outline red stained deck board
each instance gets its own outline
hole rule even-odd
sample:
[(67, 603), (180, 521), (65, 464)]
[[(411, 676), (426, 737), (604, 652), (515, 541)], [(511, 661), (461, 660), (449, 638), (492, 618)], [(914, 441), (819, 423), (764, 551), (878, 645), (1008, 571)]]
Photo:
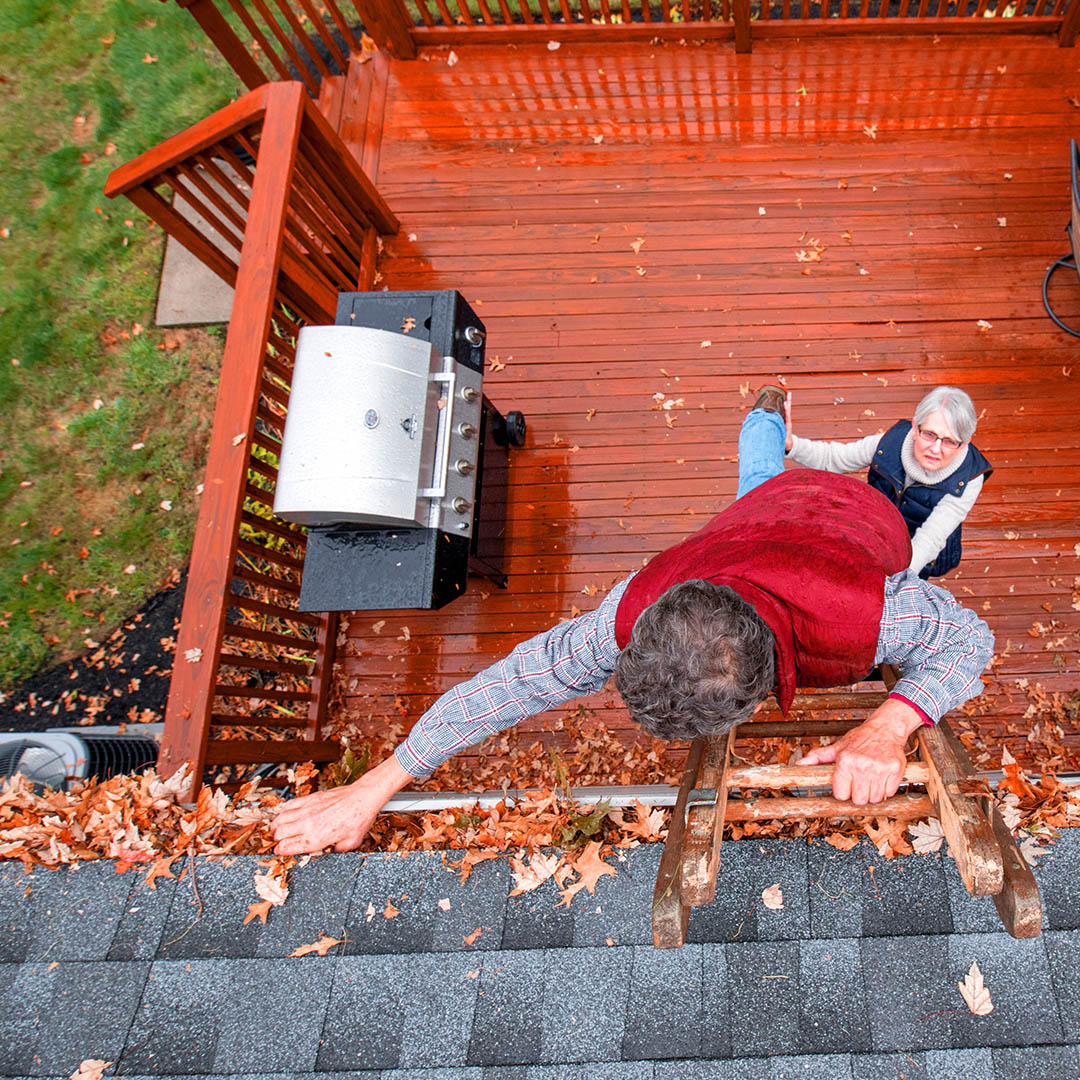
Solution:
[[(1063, 694), (1080, 686), (1080, 613), (1071, 606), (1080, 566), (1080, 349), (1045, 317), (1039, 292), (1046, 265), (1067, 249), (1068, 139), (1080, 130), (1080, 69), (1050, 38), (980, 38), (759, 41), (750, 56), (736, 57), (730, 44), (458, 46), (452, 67), (445, 49), (390, 63), (376, 184), (402, 223), (378, 260), (382, 284), (392, 289), (458, 288), (488, 325), (488, 354), (506, 365), (485, 377), (485, 391), (499, 407), (525, 409), (531, 434), (511, 467), (507, 535), (509, 590), (475, 579), (466, 595), (439, 612), (361, 612), (350, 617), (337, 675), (346, 713), (362, 725), (382, 723), (402, 703), (410, 722), (444, 690), (574, 609), (593, 608), (604, 591), (651, 555), (693, 531), (734, 496), (736, 439), (749, 400), (740, 391), (784, 374), (796, 400), (796, 431), (811, 438), (856, 438), (907, 417), (926, 389), (942, 381), (966, 386), (982, 411), (976, 442), (998, 468), (965, 526), (965, 562), (944, 583), (992, 625), (1000, 655), (983, 715), (967, 718), (992, 746), (1022, 730), (1028, 702), (1019, 678)], [(585, 702), (628, 741), (634, 732), (611, 687)], [(1061, 311), (1080, 320), (1080, 284), (1062, 273), (1052, 294)], [(553, 724), (565, 709), (522, 723), (523, 738), (565, 743)], [(671, 429), (653, 406), (656, 392), (686, 401)], [(821, 263), (802, 264), (794, 256), (814, 236), (826, 243)], [(1080, 725), (1064, 741), (1080, 756)]]

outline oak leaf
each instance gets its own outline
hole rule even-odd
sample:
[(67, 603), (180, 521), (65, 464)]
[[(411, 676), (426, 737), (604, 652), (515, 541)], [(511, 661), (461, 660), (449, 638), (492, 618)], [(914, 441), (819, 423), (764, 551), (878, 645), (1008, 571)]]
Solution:
[(257, 917), (264, 926), (271, 907), (276, 906), (271, 901), (267, 900), (249, 905), (248, 913), (243, 922), (245, 926)]
[(326, 956), (329, 949), (335, 945), (342, 943), (342, 939), (335, 939), (323, 934), (317, 942), (297, 947), (294, 951), (289, 954), (289, 957), (301, 957), (312, 953), (316, 953), (320, 956)]
[(573, 862), (573, 869), (580, 875), (580, 884), (584, 886), (589, 894), (593, 894), (598, 880), (603, 876), (617, 876), (617, 870), (612, 866), (604, 862), (600, 854), (602, 845), (600, 841), (591, 841)]
[(144, 882), (152, 891), (156, 891), (156, 879), (161, 878), (175, 879), (175, 875), (170, 870), (170, 865), (180, 856), (175, 855), (163, 857), (154, 861), (149, 868), (144, 878)]
[(474, 944), (482, 934), (482, 927), (477, 926), (472, 932), (462, 937), (465, 944), (470, 946)]
[(984, 984), (983, 976), (978, 966), (977, 962), (973, 962), (964, 980), (958, 984), (962, 997), (972, 1013), (976, 1015), (986, 1015), (993, 1011), (993, 1006), (988, 988)]
[(391, 919), (396, 917), (400, 914), (400, 910), (393, 905), (392, 901), (388, 899), (383, 914), (386, 919)]

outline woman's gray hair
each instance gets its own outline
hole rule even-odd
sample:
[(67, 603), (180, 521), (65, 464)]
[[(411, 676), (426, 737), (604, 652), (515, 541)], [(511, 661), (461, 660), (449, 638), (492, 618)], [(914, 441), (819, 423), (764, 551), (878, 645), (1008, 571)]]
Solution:
[(954, 436), (962, 443), (968, 442), (974, 435), (977, 423), (976, 412), (971, 398), (964, 390), (950, 386), (939, 386), (930, 391), (919, 403), (914, 412), (914, 423), (919, 426), (934, 412), (940, 410), (948, 422)]
[(614, 681), (634, 720), (647, 732), (661, 739), (691, 739), (699, 735), (721, 733), (748, 719), (773, 688), (775, 677), (774, 641), (772, 631), (751, 606), (728, 587), (693, 579), (670, 588), (637, 618), (630, 641), (618, 658)]

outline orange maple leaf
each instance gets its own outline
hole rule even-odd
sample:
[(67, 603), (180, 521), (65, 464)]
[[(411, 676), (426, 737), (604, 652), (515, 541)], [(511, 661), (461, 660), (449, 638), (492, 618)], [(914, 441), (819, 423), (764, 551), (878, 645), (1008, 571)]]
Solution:
[(301, 957), (312, 953), (316, 953), (320, 956), (326, 956), (329, 949), (335, 945), (342, 943), (342, 939), (334, 939), (323, 933), (320, 939), (316, 942), (297, 947), (294, 951), (289, 954), (289, 957)]
[(265, 926), (268, 913), (271, 907), (275, 906), (272, 901), (268, 900), (251, 904), (249, 907), (248, 913), (244, 920), (243, 925), (245, 925), (257, 917)]

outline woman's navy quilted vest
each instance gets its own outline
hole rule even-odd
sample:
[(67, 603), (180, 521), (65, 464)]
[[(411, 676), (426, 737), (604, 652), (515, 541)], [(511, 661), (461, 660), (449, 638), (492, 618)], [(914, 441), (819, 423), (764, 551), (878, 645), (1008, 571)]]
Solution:
[[(988, 461), (973, 444), (969, 444), (966, 456), (959, 468), (944, 480), (930, 486), (914, 482), (904, 489), (905, 472), (900, 451), (912, 424), (905, 420), (895, 424), (882, 435), (866, 478), (870, 485), (887, 496), (899, 509), (911, 536), (925, 522), (942, 498), (947, 495), (962, 496), (968, 484), (979, 475), (989, 476), (993, 471)], [(962, 552), (961, 540), (962, 526), (958, 526), (934, 560), (920, 572), (920, 577), (942, 576), (959, 564)]]

